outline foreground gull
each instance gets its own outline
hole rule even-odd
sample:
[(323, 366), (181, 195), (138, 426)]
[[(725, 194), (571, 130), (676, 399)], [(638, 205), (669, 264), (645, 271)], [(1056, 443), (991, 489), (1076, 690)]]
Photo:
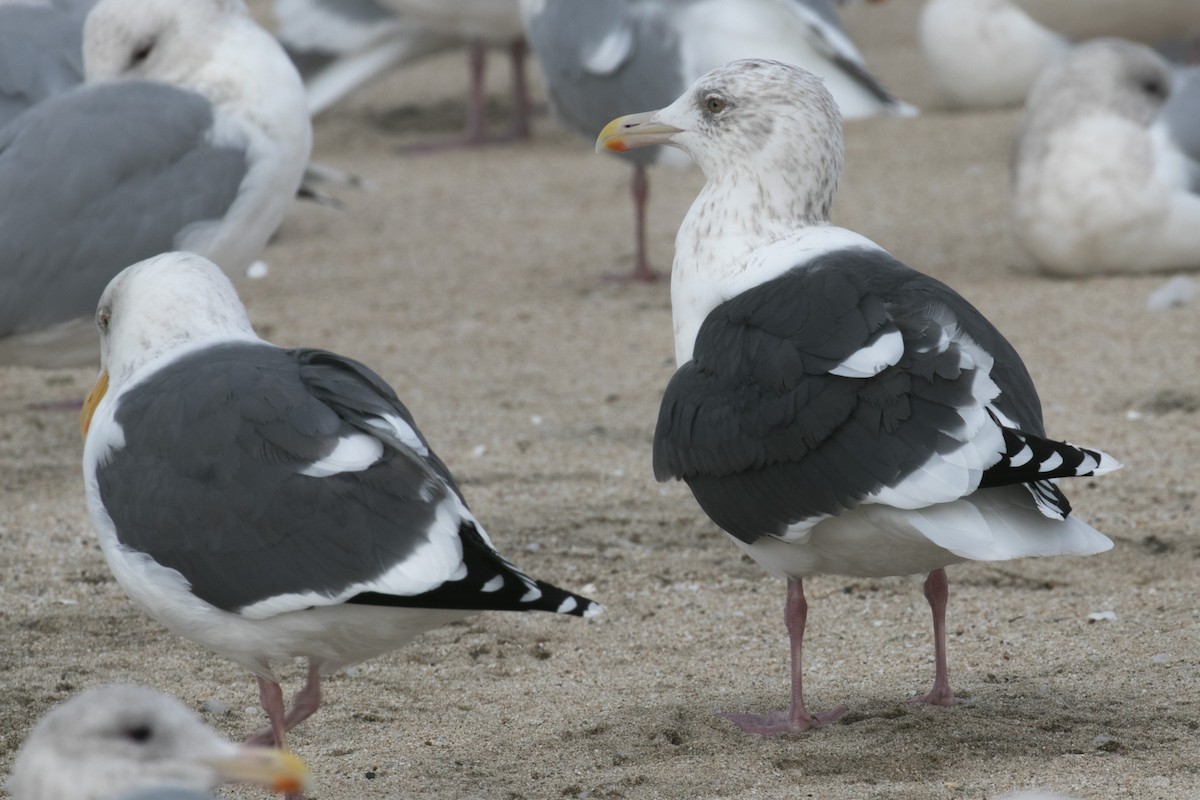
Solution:
[[(101, 376), (83, 411), (84, 473), (89, 510), (104, 553), (117, 580), (134, 601), (162, 624), (253, 671), (271, 726), (253, 741), (283, 744), (285, 731), (314, 713), (320, 703), (320, 676), (399, 647), (425, 631), (483, 610), (541, 610), (587, 617), (599, 612), (597, 604), (527, 576), (499, 555), (465, 504), (449, 472), (416, 428), (409, 412), (381, 378), (358, 362), (322, 350), (278, 348), (256, 337), (231, 283), (212, 263), (190, 253), (169, 253), (134, 265), (117, 276), (102, 295), (96, 317), (101, 336)], [(308, 659), (308, 681), (286, 713), (274, 665), (300, 656)]]
[(177, 247), (205, 254), (232, 274), (240, 274), (257, 258), (291, 204), (307, 162), (311, 136), (301, 80), (278, 44), (252, 21), (241, 0), (102, 0), (87, 17), (83, 35), (86, 84), (44, 100), (0, 130), (0, 196), (21, 201), (0, 203), (0, 362), (53, 366), (85, 362), (94, 358), (94, 334), (87, 322), (104, 287), (119, 270), (137, 260)]
[(135, 795), (145, 797), (192, 797), (225, 782), (257, 783), (281, 792), (301, 789), (308, 778), (306, 767), (294, 756), (280, 750), (233, 745), (206, 726), (199, 717), (176, 699), (145, 687), (130, 685), (110, 685), (90, 689), (58, 705), (40, 719), (18, 752), (6, 788), (14, 800), (114, 800)]
[[(611, 117), (631, 107), (653, 107), (667, 104), (705, 71), (735, 59), (749, 57), (773, 58), (798, 65), (823, 76), (845, 117), (866, 117), (881, 114), (911, 114), (915, 110), (898, 100), (868, 71), (859, 52), (844, 31), (829, 0), (521, 0), (529, 41), (540, 63), (556, 115), (570, 128), (591, 140)], [(645, 238), (646, 166), (656, 163), (688, 163), (663, 147), (622, 156), (633, 164), (632, 191), (635, 209), (635, 254), (631, 280), (648, 282), (656, 277), (647, 260)]]
[(1195, 108), (1180, 108), (1164, 116), (1162, 111), (1177, 83), (1167, 63), (1146, 46), (1111, 38), (1082, 44), (1042, 73), (1027, 102), (1016, 154), (1011, 206), (1014, 233), (1042, 270), (1059, 275), (1148, 272), (1200, 267), (1200, 197), (1193, 183), (1197, 169), (1179, 145), (1195, 139), (1200, 117)]
[(918, 701), (941, 705), (957, 704), (947, 678), (944, 619), (947, 597), (946, 565), (969, 560), (998, 560), (1037, 555), (1090, 554), (1110, 549), (1112, 541), (1074, 517), (1054, 478), (1104, 473), (1119, 466), (1108, 455), (1044, 438), (1039, 398), (1016, 351), (980, 313), (949, 287), (906, 267), (868, 239), (828, 222), (843, 157), (841, 121), (832, 97), (813, 74), (778, 62), (744, 59), (706, 74), (667, 109), (614, 119), (599, 137), (598, 147), (619, 150), (656, 143), (685, 148), (709, 179), (679, 229), (671, 278), (677, 371), (666, 390), (654, 439), (655, 477), (684, 479), (707, 514), (757, 563), (788, 582), (785, 616), (793, 652), (791, 710), (775, 715), (732, 714), (727, 717), (745, 731), (766, 735), (817, 727), (838, 718), (846, 709), (810, 714), (803, 703), (800, 658), (807, 608), (801, 579), (816, 573), (879, 577), (928, 572), (924, 590), (933, 612), (936, 671), (933, 688)]
[(950, 105), (963, 108), (985, 108), (1017, 106), (1023, 103), (1037, 77), (1045, 67), (1064, 54), (1072, 46), (1066, 38), (1040, 24), (1009, 0), (928, 0), (921, 12), (918, 31), (919, 44), (930, 76)]

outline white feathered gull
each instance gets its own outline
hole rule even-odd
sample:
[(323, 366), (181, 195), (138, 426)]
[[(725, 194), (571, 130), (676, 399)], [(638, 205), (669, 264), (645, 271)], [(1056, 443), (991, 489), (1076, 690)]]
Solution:
[(0, 362), (47, 366), (84, 363), (94, 357), (94, 334), (88, 321), (107, 281), (128, 264), (171, 249), (186, 249), (206, 255), (232, 274), (241, 274), (256, 259), (290, 206), (307, 162), (311, 137), (302, 84), (291, 63), (273, 38), (254, 23), (241, 0), (101, 0), (86, 18), (83, 35), (85, 84), (41, 101), (0, 130), (0, 196), (22, 200), (0, 204)]
[(946, 565), (964, 561), (1100, 552), (1112, 546), (1110, 540), (1070, 514), (1055, 478), (1107, 472), (1119, 465), (1103, 453), (1045, 439), (1038, 396), (1017, 353), (987, 320), (952, 289), (903, 265), (867, 238), (829, 224), (829, 212), (843, 163), (842, 132), (836, 105), (817, 77), (792, 65), (745, 59), (711, 71), (666, 109), (616, 119), (602, 132), (597, 147), (621, 150), (657, 143), (685, 148), (709, 179), (680, 227), (671, 275), (677, 370), (666, 390), (654, 439), (655, 477), (685, 479), (703, 509), (760, 565), (789, 582), (785, 618), (792, 645), (792, 706), (777, 715), (728, 715), (743, 730), (763, 734), (803, 730), (835, 720), (845, 709), (810, 715), (803, 702), (800, 657), (806, 613), (802, 579), (818, 573), (877, 576), (928, 573), (924, 591), (933, 611), (936, 671), (933, 689), (918, 700), (943, 706), (958, 702), (949, 686), (945, 657)]
[(1147, 46), (1106, 38), (1081, 45), (1042, 73), (1026, 104), (1015, 161), (1011, 202), (1013, 232), (1041, 269), (1059, 275), (1148, 272), (1200, 268), (1200, 200), (1197, 163), (1183, 150), (1200, 139), (1200, 114), (1183, 91), (1179, 102), (1171, 102), (1179, 82), (1168, 64)]
[[(572, 130), (592, 140), (605, 123), (629, 107), (656, 107), (669, 103), (706, 71), (734, 59), (752, 57), (774, 58), (801, 66), (824, 77), (844, 116), (857, 118), (885, 114), (911, 115), (916, 110), (898, 100), (869, 72), (861, 56), (840, 23), (830, 0), (521, 0), (528, 40), (540, 64), (555, 114)], [(635, 249), (632, 281), (655, 280), (647, 259), (645, 239), (645, 207), (648, 190), (646, 166), (656, 163), (687, 164), (686, 160), (664, 147), (624, 155), (634, 168), (631, 187), (635, 214)]]
[(18, 751), (6, 787), (13, 800), (115, 800), (135, 796), (149, 798), (208, 796), (206, 791), (226, 782), (257, 783), (281, 792), (301, 789), (308, 780), (308, 771), (296, 756), (276, 749), (236, 745), (215, 733), (196, 714), (174, 698), (143, 686), (116, 684), (89, 689), (52, 708), (38, 721)]
[[(133, 265), (118, 275), (102, 295), (96, 316), (101, 338), (101, 377), (84, 407), (84, 475), (89, 511), (103, 551), (118, 582), (137, 605), (172, 630), (253, 671), (271, 726), (252, 741), (283, 744), (284, 732), (314, 713), (320, 703), (320, 676), (402, 646), (424, 631), (484, 610), (541, 610), (584, 617), (600, 612), (596, 603), (528, 577), (499, 555), (401, 401), (379, 376), (356, 361), (321, 350), (279, 348), (256, 337), (231, 283), (212, 263), (192, 254), (170, 253)], [(274, 665), (299, 657), (308, 659), (308, 680), (286, 713)]]
[(956, 107), (979, 108), (1020, 106), (1042, 70), (1069, 50), (1071, 45), (1067, 38), (1040, 24), (1009, 0), (928, 0), (921, 12), (918, 29), (918, 41), (930, 76), (948, 102)]

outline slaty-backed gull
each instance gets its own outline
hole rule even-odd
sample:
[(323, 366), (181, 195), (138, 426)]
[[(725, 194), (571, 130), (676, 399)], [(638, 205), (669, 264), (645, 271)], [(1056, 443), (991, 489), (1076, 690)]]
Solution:
[(944, 284), (906, 267), (864, 236), (830, 225), (829, 215), (844, 156), (838, 107), (817, 77), (794, 66), (766, 60), (741, 60), (711, 71), (663, 110), (614, 119), (601, 133), (597, 147), (618, 150), (665, 143), (687, 150), (709, 179), (680, 227), (671, 276), (677, 371), (666, 389), (654, 438), (655, 477), (686, 480), (702, 508), (756, 562), (788, 583), (785, 618), (792, 643), (792, 705), (776, 715), (732, 714), (727, 717), (746, 732), (772, 734), (818, 727), (839, 717), (845, 709), (810, 714), (803, 703), (800, 659), (807, 608), (801, 580), (815, 574), (882, 576), (928, 573), (924, 590), (933, 612), (936, 672), (932, 690), (917, 700), (942, 706), (959, 702), (949, 687), (945, 651), (946, 566), (962, 561), (1101, 552), (1113, 543), (1073, 515), (1056, 478), (1107, 472), (1119, 465), (1105, 454), (1044, 438), (1039, 398), (1022, 361), (1006, 340), (973, 306)]
[[(83, 410), (85, 484), (89, 511), (103, 551), (118, 582), (138, 606), (166, 626), (253, 671), (271, 726), (251, 741), (282, 744), (286, 731), (315, 712), (320, 702), (320, 676), (402, 646), (424, 631), (484, 610), (540, 610), (585, 617), (600, 612), (596, 603), (527, 576), (501, 556), (467, 507), (450, 473), (419, 432), (409, 412), (382, 378), (361, 363), (323, 350), (279, 348), (256, 337), (230, 281), (210, 262), (191, 253), (170, 253), (130, 266), (115, 278), (101, 297), (96, 317), (101, 337), (101, 375)], [(274, 665), (300, 657), (308, 660), (308, 680), (286, 713)]]

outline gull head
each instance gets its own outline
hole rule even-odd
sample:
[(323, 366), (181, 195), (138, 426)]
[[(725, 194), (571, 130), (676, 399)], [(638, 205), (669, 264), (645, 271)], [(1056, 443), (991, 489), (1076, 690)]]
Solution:
[(249, 14), (241, 0), (99, 0), (85, 20), (83, 54), (87, 81), (110, 80), (120, 78), (141, 78), (176, 84), (185, 84), (209, 62), (226, 24)]
[(1110, 113), (1147, 127), (1153, 122), (1171, 91), (1173, 80), (1169, 64), (1151, 49), (1143, 45), (1119, 39), (1099, 39), (1076, 46), (1068, 54), (1046, 68), (1034, 86), (1026, 105), (1027, 119), (1033, 119), (1035, 124), (1065, 124), (1091, 113)]
[(308, 781), (307, 770), (297, 757), (277, 749), (240, 747), (216, 734), (194, 713), (176, 699), (144, 687), (132, 685), (108, 685), (88, 690), (55, 707), (38, 722), (18, 753), (6, 787), (16, 800), (50, 800), (67, 796), (81, 800), (101, 800), (141, 789), (183, 789), (206, 790), (226, 782), (250, 782), (265, 785), (277, 791), (295, 791)]
[(660, 110), (619, 117), (604, 127), (597, 141), (597, 150), (618, 152), (661, 143), (687, 151), (711, 182), (726, 183), (752, 181), (764, 186), (786, 187), (778, 200), (800, 205), (801, 218), (827, 218), (842, 167), (843, 147), (841, 116), (836, 103), (819, 77), (799, 67), (771, 60), (747, 59), (728, 63), (705, 74), (672, 104)]
[(153, 257), (128, 267), (114, 277), (101, 296), (95, 316), (101, 343), (101, 375), (96, 389), (85, 403), (84, 416), (88, 418), (109, 386), (121, 387), (144, 366), (198, 347), (225, 341), (258, 341), (241, 301), (229, 280), (214, 263), (193, 253), (173, 252)]

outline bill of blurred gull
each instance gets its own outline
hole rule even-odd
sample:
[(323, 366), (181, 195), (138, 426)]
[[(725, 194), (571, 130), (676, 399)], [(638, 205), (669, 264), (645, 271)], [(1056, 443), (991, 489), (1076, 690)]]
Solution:
[(0, 362), (50, 366), (88, 362), (94, 358), (94, 334), (87, 322), (105, 285), (123, 266), (169, 249), (186, 249), (205, 254), (232, 274), (241, 275), (258, 256), (290, 206), (307, 162), (311, 136), (302, 83), (276, 40), (255, 24), (240, 0), (101, 0), (87, 17), (82, 36), (86, 83), (40, 102), (0, 130), (0, 196), (21, 200), (0, 204)]
[[(728, 61), (748, 57), (772, 58), (805, 67), (823, 78), (845, 117), (855, 118), (883, 114), (913, 114), (914, 109), (898, 100), (868, 71), (859, 52), (844, 31), (829, 0), (521, 0), (529, 41), (542, 69), (555, 114), (569, 128), (592, 140), (608, 120), (631, 107), (655, 107), (667, 104), (704, 72)], [(635, 246), (631, 281), (651, 281), (656, 277), (647, 260), (645, 237), (645, 211), (648, 188), (646, 166), (656, 163), (686, 164), (688, 160), (659, 147), (620, 155), (634, 166), (631, 188), (634, 204)]]
[(618, 118), (603, 130), (597, 146), (622, 149), (662, 143), (684, 148), (708, 178), (678, 231), (671, 287), (677, 371), (666, 388), (654, 438), (653, 467), (658, 480), (683, 479), (707, 514), (767, 571), (788, 580), (785, 620), (792, 645), (792, 703), (779, 714), (731, 714), (726, 717), (746, 732), (768, 735), (820, 727), (845, 711), (808, 712), (802, 693), (801, 654), (807, 611), (802, 580), (817, 573), (872, 577), (927, 573), (924, 590), (933, 615), (935, 674), (932, 690), (915, 700), (942, 706), (960, 702), (950, 688), (945, 653), (946, 566), (965, 561), (1102, 552), (1113, 542), (1073, 515), (1056, 479), (1103, 473), (1120, 466), (1106, 454), (1045, 438), (1038, 395), (1018, 354), (991, 323), (953, 289), (904, 265), (864, 236), (830, 225), (829, 216), (843, 161), (842, 127), (836, 105), (817, 77), (799, 68), (773, 61), (743, 60), (715, 69), (663, 110)]
[(283, 793), (302, 789), (308, 780), (308, 771), (297, 757), (277, 749), (236, 745), (215, 733), (193, 712), (176, 699), (146, 687), (118, 684), (89, 689), (53, 708), (40, 719), (18, 751), (6, 788), (13, 800), (128, 800), (133, 797), (187, 800), (212, 796), (206, 791), (224, 783), (255, 783)]
[(47, 5), (0, 4), (0, 128), (40, 101), (74, 87), (83, 80), (82, 41), (83, 13)]
[[(194, 254), (170, 253), (133, 265), (116, 277), (101, 297), (96, 317), (101, 336), (101, 375), (80, 419), (86, 438), (83, 461), (88, 508), (103, 552), (118, 582), (137, 605), (165, 626), (254, 672), (270, 726), (252, 741), (283, 744), (285, 732), (314, 713), (321, 701), (320, 676), (402, 646), (423, 632), (484, 610), (543, 611), (588, 617), (601, 611), (592, 601), (529, 577), (502, 557), (466, 505), (453, 479), (390, 386), (363, 364), (323, 350), (279, 348), (256, 337), (231, 283), (212, 263)], [(286, 712), (275, 667), (300, 657), (308, 659), (308, 680)]]
[(929, 0), (922, 10), (918, 31), (918, 40), (930, 77), (951, 106), (963, 108), (984, 108), (1018, 106), (1023, 102), (1041, 71), (1070, 48), (1070, 42), (1064, 37), (1037, 22), (1009, 0)]
[(1196, 165), (1179, 144), (1195, 140), (1200, 111), (1186, 106), (1164, 114), (1164, 108), (1178, 83), (1168, 64), (1148, 47), (1112, 38), (1083, 44), (1042, 73), (1027, 102), (1016, 154), (1011, 206), (1014, 233), (1039, 267), (1049, 273), (1075, 276), (1102, 273), (1131, 273), (1200, 268), (1200, 197), (1195, 190)]

